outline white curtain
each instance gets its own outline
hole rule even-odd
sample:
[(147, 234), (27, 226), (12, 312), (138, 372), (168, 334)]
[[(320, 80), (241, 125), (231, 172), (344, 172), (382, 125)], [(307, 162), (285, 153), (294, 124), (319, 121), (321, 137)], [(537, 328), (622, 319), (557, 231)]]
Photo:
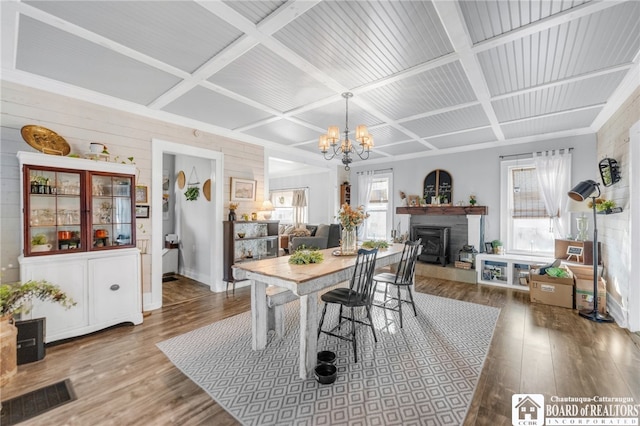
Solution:
[[(367, 210), (371, 194), (374, 178), (374, 171), (361, 172), (358, 176), (358, 206), (364, 206), (365, 210)], [(357, 234), (359, 240), (363, 240), (365, 233), (365, 224), (358, 226)]]
[(551, 221), (555, 238), (563, 238), (570, 233), (570, 220), (567, 211), (567, 206), (569, 198), (566, 193), (570, 190), (571, 164), (571, 153), (564, 149), (563, 152), (549, 151), (533, 154), (533, 158), (536, 169), (538, 183), (541, 195), (543, 199), (547, 213)]
[(305, 208), (303, 208), (307, 206), (306, 194), (304, 189), (298, 189), (293, 191), (292, 206), (293, 206), (294, 222), (295, 226), (297, 227), (303, 224), (306, 220), (305, 215)]

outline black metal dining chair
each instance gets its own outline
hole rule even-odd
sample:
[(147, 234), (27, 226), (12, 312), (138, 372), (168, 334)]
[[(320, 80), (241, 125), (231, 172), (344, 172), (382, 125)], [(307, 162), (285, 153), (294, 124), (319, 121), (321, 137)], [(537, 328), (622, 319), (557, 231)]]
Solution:
[[(374, 293), (373, 277), (378, 249), (369, 250), (359, 249), (356, 260), (355, 268), (348, 288), (338, 288), (325, 293), (321, 296), (324, 306), (318, 329), (318, 340), (322, 333), (348, 341), (352, 342), (355, 361), (357, 363), (358, 359), (357, 354), (356, 323), (370, 327), (376, 343), (377, 337), (374, 330), (371, 309)], [(339, 305), (339, 311), (338, 324), (329, 330), (323, 330), (322, 328), (329, 303)], [(337, 334), (335, 330), (340, 330), (343, 322), (349, 322), (351, 326), (351, 335)], [(367, 322), (362, 318), (356, 318), (356, 308), (362, 308), (366, 309)], [(345, 307), (350, 309), (350, 316), (342, 315)]]
[[(414, 284), (415, 268), (416, 261), (421, 248), (421, 238), (416, 241), (407, 241), (404, 246), (402, 256), (395, 273), (387, 272), (377, 274), (373, 277), (374, 287), (379, 283), (385, 283), (385, 288), (384, 297), (382, 303), (376, 303), (374, 306), (398, 312), (400, 319), (400, 328), (403, 328), (402, 309), (402, 302), (407, 303), (412, 305), (415, 317), (417, 313), (411, 289)], [(389, 285), (397, 286), (397, 297), (388, 294), (388, 289)], [(408, 295), (408, 299), (402, 299), (401, 288), (405, 288)]]

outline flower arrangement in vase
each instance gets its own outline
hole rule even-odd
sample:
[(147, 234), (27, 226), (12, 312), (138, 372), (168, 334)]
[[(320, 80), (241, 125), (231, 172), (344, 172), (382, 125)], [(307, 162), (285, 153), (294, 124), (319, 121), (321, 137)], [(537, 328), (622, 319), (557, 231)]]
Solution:
[(365, 219), (369, 217), (369, 214), (364, 211), (364, 207), (360, 206), (354, 209), (350, 205), (345, 203), (342, 206), (338, 214), (338, 219), (342, 227), (341, 242), (341, 253), (344, 255), (357, 253), (357, 247), (356, 230), (357, 226), (363, 223)]

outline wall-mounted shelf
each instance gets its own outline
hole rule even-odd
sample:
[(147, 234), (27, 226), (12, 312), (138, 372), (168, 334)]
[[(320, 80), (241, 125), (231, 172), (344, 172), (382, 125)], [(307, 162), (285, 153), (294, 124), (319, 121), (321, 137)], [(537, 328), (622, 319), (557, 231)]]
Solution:
[(423, 206), (417, 207), (396, 207), (396, 214), (426, 215), (486, 215), (488, 211), (488, 206)]

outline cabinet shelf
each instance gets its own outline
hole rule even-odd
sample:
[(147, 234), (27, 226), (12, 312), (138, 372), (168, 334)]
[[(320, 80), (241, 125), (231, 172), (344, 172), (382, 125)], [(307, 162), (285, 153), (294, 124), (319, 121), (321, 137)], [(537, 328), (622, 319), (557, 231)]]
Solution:
[[(232, 266), (236, 263), (243, 263), (268, 258), (278, 257), (279, 253), (279, 242), (278, 231), (279, 221), (272, 221), (223, 221), (223, 228), (224, 249), (223, 254), (223, 280), (228, 283), (233, 283), (236, 281), (233, 276)], [(237, 233), (244, 233), (248, 236), (241, 238), (237, 237)]]
[(542, 257), (512, 254), (500, 255), (482, 253), (476, 256), (477, 283), (497, 286), (515, 289), (525, 291), (529, 291), (528, 283), (529, 271), (531, 267), (550, 263), (555, 259)]
[[(25, 256), (43, 256), (55, 254), (69, 254), (69, 248), (59, 240), (60, 231), (72, 230), (79, 232), (79, 242), (73, 251), (85, 251), (113, 249), (119, 249), (125, 246), (135, 248), (135, 201), (131, 195), (135, 177), (135, 166), (85, 160), (24, 152), (19, 152), (18, 156), (22, 171), (21, 185), (23, 194), (22, 200), (24, 232), (23, 241), (23, 252)], [(50, 251), (32, 250), (31, 240), (37, 235), (40, 242), (45, 236), (46, 244), (51, 246)], [(96, 228), (105, 229), (111, 238), (96, 245), (93, 234)], [(129, 244), (120, 244), (126, 240)]]

